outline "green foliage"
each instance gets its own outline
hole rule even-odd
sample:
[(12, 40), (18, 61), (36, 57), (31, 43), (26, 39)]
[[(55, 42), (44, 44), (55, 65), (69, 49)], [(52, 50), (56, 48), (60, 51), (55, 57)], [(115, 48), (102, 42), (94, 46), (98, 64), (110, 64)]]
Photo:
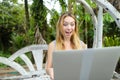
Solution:
[[(33, 18), (34, 16), (35, 23), (36, 21), (35, 26), (38, 24), (38, 25), (42, 26), (44, 23), (46, 19), (47, 18), (45, 18), (47, 14), (46, 9), (46, 8), (43, 4), (43, 0), (33, 0), (33, 5), (32, 3), (31, 9), (32, 13), (31, 11)], [(41, 28), (42, 28), (43, 27), (41, 27)]]
[(20, 64), (21, 65), (25, 65), (25, 62), (19, 57), (14, 60), (14, 61)]
[(0, 68), (6, 68), (7, 66), (7, 65), (0, 63)]
[(47, 35), (48, 30), (49, 26), (48, 28), (47, 21), (47, 17), (46, 19), (47, 13), (47, 9), (43, 3), (43, 0), (33, 0), (33, 2), (31, 6), (31, 17), (32, 15), (34, 22), (34, 26), (33, 24), (34, 28), (38, 25), (38, 26), (40, 30), (40, 34), (41, 32), (43, 37), (47, 42), (46, 38), (47, 40), (48, 33)]
[(109, 15), (111, 14), (105, 13), (103, 17), (104, 19), (104, 24), (105, 24), (103, 28), (103, 35), (106, 36), (112, 36), (117, 35), (115, 36), (120, 36), (120, 34), (117, 33), (120, 33), (120, 29), (117, 27), (115, 22), (111, 16)]
[(0, 48), (1, 46), (0, 50), (5, 51), (9, 50), (8, 49), (11, 45), (9, 41), (10, 41), (11, 35), (16, 29), (17, 31), (19, 27), (19, 29), (24, 29), (22, 28), (21, 27), (21, 26), (24, 20), (22, 17), (23, 17), (23, 12), (24, 12), (22, 7), (20, 6), (22, 5), (16, 5), (12, 4), (7, 0), (2, 0), (4, 1), (0, 3), (0, 35), (1, 33), (0, 38), (0, 43), (3, 43), (1, 44), (0, 44)]
[(65, 1), (66, 0), (58, 0), (62, 9), (62, 12), (66, 12), (67, 5)]
[[(0, 56), (5, 57), (7, 57), (8, 58), (11, 54), (7, 52), (1, 51), (0, 52)], [(0, 63), (0, 68), (4, 68), (7, 67), (5, 64)], [(6, 54), (7, 54), (7, 55), (6, 56)]]
[(51, 15), (48, 29), (48, 32), (45, 33), (50, 35), (47, 35), (47, 39), (46, 37), (47, 43), (48, 43), (52, 41), (53, 40), (55, 40), (56, 30), (56, 25), (59, 17), (59, 13), (54, 9), (53, 8), (50, 12), (50, 16)]
[(120, 37), (118, 37), (115, 35), (112, 37), (104, 37), (104, 45), (105, 47), (112, 46), (120, 46)]
[[(56, 29), (56, 24), (60, 15), (64, 12), (68, 10), (69, 9), (74, 11), (71, 11), (75, 14), (78, 22), (79, 32), (81, 38), (86, 44), (87, 42), (88, 47), (92, 47), (93, 41), (93, 37), (94, 33), (93, 28), (94, 28), (91, 16), (90, 16), (89, 12), (86, 11), (86, 8), (83, 7), (84, 5), (80, 3), (81, 4), (76, 3), (76, 1), (74, 0), (68, 0), (70, 4), (67, 4), (66, 0), (52, 0), (56, 2), (59, 1), (61, 10), (59, 14), (54, 8), (50, 10), (45, 6), (43, 0), (33, 0), (33, 1), (32, 5), (29, 5), (30, 15), (30, 26), (26, 31), (25, 18), (24, 4), (19, 4), (18, 5), (17, 0), (2, 0), (4, 1), (0, 2), (0, 44), (0, 56), (7, 56), (8, 58), (9, 54), (7, 53), (12, 53), (25, 46), (30, 45), (34, 43), (34, 37), (35, 29), (36, 25), (38, 25), (40, 29), (40, 31), (43, 37), (47, 42), (48, 43), (55, 39)], [(104, 23), (103, 32), (104, 46), (120, 46), (120, 30), (117, 26), (116, 28), (116, 24), (112, 17), (108, 13), (104, 13), (104, 18), (103, 16)], [(90, 0), (86, 0), (90, 6), (94, 9), (97, 9), (97, 5), (95, 3)], [(47, 15), (50, 14), (50, 19), (48, 25), (47, 22)], [(16, 59), (17, 62), (21, 62), (20, 58)], [(20, 64), (24, 64), (23, 62)], [(71, 5), (73, 6), (68, 6)], [(29, 57), (31, 57), (30, 55)]]
[(24, 45), (25, 47), (26, 41), (25, 43), (25, 38), (26, 36), (24, 34), (20, 35), (13, 33), (15, 34), (12, 34), (10, 43), (12, 44), (12, 47), (10, 47), (10, 51), (14, 51), (13, 52), (23, 47)]
[(119, 46), (120, 44), (119, 39), (120, 41), (120, 28), (118, 28), (115, 22), (111, 16), (107, 13), (105, 14), (104, 15), (104, 24), (105, 24), (103, 28), (103, 31), (104, 43), (105, 46)]
[[(21, 64), (19, 65), (24, 65), (25, 66), (26, 65), (24, 61), (19, 57), (17, 57), (14, 61), (17, 63)], [(12, 55), (9, 53), (5, 53), (2, 51), (0, 51), (0, 56), (8, 58), (10, 56)], [(32, 54), (28, 53), (26, 53), (26, 55), (31, 61), (32, 57)], [(7, 68), (8, 66), (4, 64), (0, 63), (0, 68)], [(6, 56), (6, 54), (7, 54), (7, 55)]]
[(9, 2), (5, 1), (1, 3), (0, 4), (1, 9), (0, 12), (0, 18), (1, 16), (0, 25), (1, 23), (4, 27), (4, 24), (7, 28), (15, 26), (19, 24), (21, 24), (21, 23), (23, 20), (24, 19), (20, 17), (23, 17), (23, 13), (24, 15), (23, 11), (24, 13), (23, 8), (21, 5), (16, 5), (12, 4), (12, 6)]
[[(0, 56), (7, 57), (9, 57), (11, 54), (7, 52), (5, 53), (4, 51), (0, 51)], [(7, 55), (6, 56), (6, 54), (7, 54)]]
[(19, 49), (20, 49), (25, 46), (32, 44), (34, 40), (34, 32), (33, 31), (29, 29), (27, 33), (26, 34), (22, 33), (22, 34), (13, 33), (11, 36), (11, 41), (9, 42), (13, 45), (9, 48), (9, 51), (14, 52)]
[[(69, 6), (65, 0), (55, 0), (56, 2), (59, 1), (61, 7), (60, 8), (62, 9), (60, 13), (56, 12), (58, 11), (54, 9), (49, 10), (44, 4), (43, 0), (33, 0), (33, 4), (29, 6), (30, 14), (30, 27), (27, 31), (25, 28), (26, 27), (25, 22), (25, 17), (24, 4), (17, 4), (17, 0), (2, 0), (4, 1), (0, 3), (0, 44), (0, 50), (5, 51), (9, 50), (13, 52), (23, 47), (24, 46), (29, 45), (34, 43), (34, 33), (36, 25), (38, 24), (39, 27), (44, 39), (49, 43), (51, 41), (55, 39), (56, 29), (56, 22), (57, 22), (59, 17), (63, 12), (67, 11)], [(83, 6), (83, 4), (79, 4), (74, 1), (75, 0), (70, 0), (74, 14), (75, 14), (78, 22), (79, 31), (81, 39), (85, 41), (88, 45), (92, 45), (93, 37), (94, 33), (93, 28), (94, 27), (93, 24), (91, 17)], [(116, 25), (115, 21), (113, 19), (108, 13), (104, 13), (104, 33), (103, 31), (104, 36), (103, 37), (107, 36), (107, 39), (111, 38), (113, 40), (108, 41), (108, 43), (106, 42), (107, 45), (110, 42), (113, 46), (112, 42), (115, 42), (116, 38), (119, 37), (120, 37), (120, 30)], [(91, 7), (93, 8), (97, 8), (96, 4), (90, 0), (86, 0)], [(49, 15), (51, 16), (48, 24), (47, 23), (47, 14), (51, 14)], [(115, 34), (118, 37), (114, 37)], [(119, 43), (114, 43), (114, 45), (117, 44)], [(11, 2), (13, 3), (10, 3)], [(7, 50), (4, 50), (5, 49)]]
[(95, 2), (91, 0), (86, 0), (86, 1), (92, 8), (96, 8), (97, 6)]

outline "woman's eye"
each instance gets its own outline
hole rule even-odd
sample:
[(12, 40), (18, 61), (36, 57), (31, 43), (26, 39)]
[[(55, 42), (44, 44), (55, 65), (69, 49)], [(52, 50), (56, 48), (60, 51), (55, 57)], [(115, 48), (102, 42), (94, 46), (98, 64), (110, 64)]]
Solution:
[(63, 26), (69, 26), (67, 25), (74, 26), (75, 26), (75, 23), (63, 23)]
[(69, 25), (73, 26), (76, 24), (72, 23)]
[(67, 26), (68, 26), (68, 23), (65, 23), (62, 25)]

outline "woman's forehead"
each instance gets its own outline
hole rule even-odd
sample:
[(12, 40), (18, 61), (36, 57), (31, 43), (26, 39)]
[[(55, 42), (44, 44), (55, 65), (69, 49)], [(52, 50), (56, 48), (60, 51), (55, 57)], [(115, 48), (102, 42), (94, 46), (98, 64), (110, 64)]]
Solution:
[(75, 22), (74, 18), (70, 17), (72, 16), (68, 16), (64, 18), (64, 22)]

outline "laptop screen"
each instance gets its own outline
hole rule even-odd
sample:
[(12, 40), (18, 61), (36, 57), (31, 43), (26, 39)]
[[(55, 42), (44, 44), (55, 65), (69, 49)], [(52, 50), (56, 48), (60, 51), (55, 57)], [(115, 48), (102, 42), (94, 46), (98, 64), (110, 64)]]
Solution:
[(54, 51), (53, 54), (53, 66), (54, 70), (55, 80), (110, 80), (112, 78), (113, 72), (114, 71), (120, 55), (119, 51), (120, 49), (120, 47), (109, 47), (105, 48), (93, 48), (85, 50), (78, 50), (62, 51)]

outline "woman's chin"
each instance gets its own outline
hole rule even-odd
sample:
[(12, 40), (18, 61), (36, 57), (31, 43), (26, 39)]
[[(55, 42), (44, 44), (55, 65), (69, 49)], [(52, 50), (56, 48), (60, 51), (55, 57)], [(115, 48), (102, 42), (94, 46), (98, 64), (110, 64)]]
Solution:
[(66, 38), (71, 38), (71, 35), (65, 35)]

